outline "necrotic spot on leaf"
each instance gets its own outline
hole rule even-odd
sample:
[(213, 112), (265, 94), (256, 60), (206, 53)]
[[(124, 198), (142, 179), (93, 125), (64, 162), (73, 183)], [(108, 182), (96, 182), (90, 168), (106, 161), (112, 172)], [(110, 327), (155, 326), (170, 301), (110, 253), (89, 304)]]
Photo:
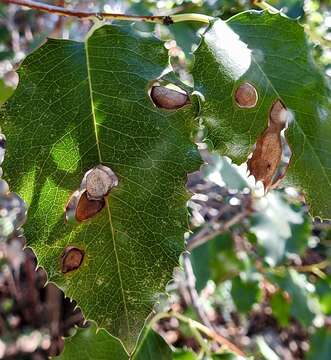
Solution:
[(157, 107), (166, 109), (170, 110), (174, 110), (180, 108), (189, 103), (189, 98), (187, 93), (174, 90), (167, 87), (161, 86), (153, 86), (150, 95), (152, 100)]
[(103, 209), (105, 205), (105, 201), (104, 198), (96, 200), (92, 200), (88, 199), (86, 190), (81, 195), (76, 208), (75, 216), (77, 220), (78, 221), (82, 221), (87, 220), (93, 217)]
[(277, 100), (272, 106), (269, 113), (269, 126), (258, 139), (256, 143), (256, 147), (251, 158), (247, 161), (248, 168), (251, 174), (255, 177), (256, 181), (262, 181), (266, 190), (276, 182), (274, 178), (280, 163), (283, 149), (281, 139), (281, 131), (285, 128), (287, 120), (288, 114), (287, 110), (280, 100)]
[(258, 98), (258, 95), (256, 90), (254, 86), (249, 83), (242, 83), (237, 89), (235, 93), (235, 100), (238, 106), (242, 108), (252, 108), (256, 106)]
[(73, 246), (70, 246), (65, 249), (63, 254), (61, 258), (61, 269), (62, 273), (65, 273), (78, 269), (82, 263), (84, 256), (84, 251), (78, 248)]
[(101, 199), (108, 194), (110, 190), (114, 187), (118, 185), (118, 179), (114, 172), (110, 168), (103, 165), (99, 165), (94, 168), (88, 171), (85, 175), (82, 181), (81, 186), (82, 190), (86, 189), (87, 193), (87, 198), (90, 200), (97, 200)]
[(65, 213), (65, 218), (67, 222), (71, 222), (75, 220), (79, 222), (89, 219), (93, 217), (103, 209), (105, 205), (105, 199), (103, 198), (95, 200), (88, 199), (86, 190), (76, 190), (71, 196), (66, 206)]
[(99, 165), (86, 172), (80, 185), (80, 189), (75, 191), (71, 196), (65, 208), (65, 218), (66, 222), (78, 221), (82, 221), (90, 219), (103, 209), (105, 205), (105, 197), (113, 187), (118, 186), (118, 179), (114, 172), (108, 167), (103, 165)]

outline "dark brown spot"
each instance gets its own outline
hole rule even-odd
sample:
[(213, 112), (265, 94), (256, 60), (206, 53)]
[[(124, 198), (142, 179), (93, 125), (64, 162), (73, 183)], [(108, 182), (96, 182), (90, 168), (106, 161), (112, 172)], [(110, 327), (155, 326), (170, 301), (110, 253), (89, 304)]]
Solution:
[(163, 24), (166, 25), (170, 25), (174, 23), (171, 17), (169, 16), (165, 16), (163, 20)]
[(189, 103), (189, 98), (187, 94), (166, 87), (160, 86), (153, 86), (151, 90), (150, 96), (154, 103), (157, 107), (166, 109), (170, 110), (174, 110), (180, 108)]
[(70, 246), (65, 249), (61, 258), (61, 269), (62, 273), (65, 273), (78, 269), (82, 263), (84, 256), (84, 251), (78, 248), (73, 246)]
[(0, 149), (5, 149), (6, 147), (6, 137), (2, 134), (0, 134)]
[(103, 209), (105, 205), (105, 200), (104, 198), (96, 200), (89, 200), (87, 196), (87, 192), (85, 190), (81, 195), (77, 205), (75, 214), (76, 220), (80, 222), (81, 221), (87, 220), (93, 217)]
[(256, 106), (258, 98), (258, 95), (256, 90), (254, 86), (249, 83), (242, 83), (238, 88), (235, 93), (235, 100), (238, 106), (242, 108), (252, 108)]

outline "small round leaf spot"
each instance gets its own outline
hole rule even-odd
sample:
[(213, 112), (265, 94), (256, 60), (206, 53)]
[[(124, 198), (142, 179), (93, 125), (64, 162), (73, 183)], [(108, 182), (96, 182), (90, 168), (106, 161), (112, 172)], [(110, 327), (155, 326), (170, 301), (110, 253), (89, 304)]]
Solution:
[(258, 98), (258, 95), (256, 90), (254, 86), (249, 83), (242, 83), (237, 89), (235, 93), (235, 100), (237, 105), (242, 108), (252, 108), (256, 106)]
[(65, 273), (78, 269), (82, 263), (84, 256), (84, 251), (78, 248), (73, 246), (70, 246), (65, 249), (61, 258), (61, 269), (62, 273)]
[(170, 110), (174, 110), (180, 108), (189, 103), (189, 99), (188, 95), (184, 92), (180, 92), (163, 86), (153, 86), (150, 95), (152, 100), (157, 107)]

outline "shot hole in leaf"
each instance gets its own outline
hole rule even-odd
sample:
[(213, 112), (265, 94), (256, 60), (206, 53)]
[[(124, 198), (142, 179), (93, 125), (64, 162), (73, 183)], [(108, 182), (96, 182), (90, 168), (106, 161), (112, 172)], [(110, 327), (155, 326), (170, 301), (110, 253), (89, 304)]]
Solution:
[(153, 85), (150, 90), (150, 96), (155, 106), (161, 108), (169, 110), (175, 110), (180, 108), (190, 103), (190, 100), (188, 95), (185, 91), (178, 87), (172, 84), (168, 84), (167, 86)]
[(61, 259), (61, 269), (62, 273), (67, 273), (75, 270), (79, 268), (83, 262), (84, 256), (85, 255), (84, 251), (74, 246), (68, 246), (64, 251), (62, 256)]
[(241, 84), (237, 89), (234, 95), (235, 101), (237, 105), (241, 108), (245, 108), (250, 109), (248, 108), (253, 108), (256, 106), (258, 99), (258, 95), (257, 91), (253, 85), (249, 83), (245, 83)]

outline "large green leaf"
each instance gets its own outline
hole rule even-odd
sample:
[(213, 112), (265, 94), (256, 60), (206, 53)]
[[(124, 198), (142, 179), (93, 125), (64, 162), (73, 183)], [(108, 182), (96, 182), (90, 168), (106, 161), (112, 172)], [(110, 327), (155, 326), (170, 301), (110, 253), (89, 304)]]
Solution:
[(94, 324), (85, 329), (77, 329), (76, 333), (71, 337), (67, 338), (65, 341), (65, 347), (63, 353), (56, 359), (63, 360), (79, 359), (82, 360), (90, 360), (94, 359), (103, 360), (113, 359), (120, 360), (128, 360), (128, 356), (119, 340), (118, 340), (110, 335), (104, 330), (97, 331), (97, 326)]
[(323, 360), (329, 360), (331, 356), (331, 334), (330, 330), (326, 327), (317, 330), (311, 338), (311, 344), (309, 352), (307, 355), (306, 359), (309, 360), (316, 360), (314, 359)]
[[(303, 190), (310, 205), (310, 210), (313, 215), (331, 218), (331, 202), (325, 200), (331, 198), (331, 120), (327, 96), (327, 89), (324, 79), (312, 62), (303, 27), (299, 25), (297, 21), (291, 20), (280, 14), (271, 14), (267, 12), (248, 11), (233, 17), (226, 23), (220, 20), (215, 21), (204, 34), (200, 45), (195, 53), (195, 63), (193, 71), (196, 90), (202, 94), (204, 99), (202, 106), (201, 115), (209, 132), (208, 137), (222, 154), (230, 157), (237, 163), (245, 161), (258, 137), (268, 125), (268, 114), (273, 103), (279, 98), (287, 107), (293, 116), (286, 134), (287, 140), (292, 151), (292, 156), (287, 173), (287, 183)], [(257, 89), (258, 101), (254, 108), (239, 108), (234, 99), (234, 94), (239, 85), (245, 82), (251, 83)]]
[(133, 356), (131, 357), (126, 353), (121, 343), (104, 330), (97, 331), (97, 327), (93, 324), (86, 329), (77, 329), (76, 334), (71, 337), (66, 339), (64, 351), (57, 359), (62, 360), (69, 360), (73, 359), (86, 360), (153, 360), (157, 359), (164, 360), (172, 360), (172, 351), (163, 338), (149, 327), (145, 328), (140, 340), (137, 348)]
[[(67, 295), (75, 299), (87, 318), (93, 320), (119, 338), (131, 349), (159, 292), (163, 292), (184, 247), (183, 235), (187, 228), (186, 202), (188, 197), (185, 187), (187, 173), (196, 170), (201, 162), (198, 152), (190, 138), (194, 125), (195, 107), (188, 105), (177, 111), (167, 111), (155, 107), (148, 95), (148, 84), (160, 75), (168, 64), (168, 55), (163, 43), (146, 33), (142, 34), (126, 26), (105, 26), (98, 29), (83, 43), (60, 40), (50, 40), (25, 60), (19, 71), (20, 85), (1, 113), (1, 125), (8, 139), (7, 158), (5, 172), (12, 189), (20, 194), (28, 203), (28, 222), (25, 228), (28, 243), (36, 252), (40, 265), (46, 269), (50, 280), (59, 285)], [(64, 208), (71, 193), (78, 188), (85, 172), (100, 163), (110, 167), (119, 179), (119, 184), (109, 196), (106, 208), (91, 220), (78, 224), (64, 224)], [(85, 259), (78, 270), (63, 274), (60, 268), (60, 259), (64, 249), (71, 245), (84, 249)]]

